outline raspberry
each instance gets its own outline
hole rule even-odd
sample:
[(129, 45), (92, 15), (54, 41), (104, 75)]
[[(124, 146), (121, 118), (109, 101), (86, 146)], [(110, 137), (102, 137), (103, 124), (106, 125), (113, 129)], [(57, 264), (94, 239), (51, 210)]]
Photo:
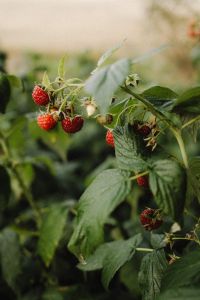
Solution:
[(148, 123), (145, 123), (147, 124), (140, 122), (142, 121), (135, 121), (133, 125), (133, 128), (135, 132), (143, 136), (143, 137), (147, 137), (151, 132), (151, 128), (150, 128)]
[(149, 184), (148, 181), (148, 176), (142, 176), (137, 178), (137, 183), (139, 186), (147, 188)]
[(150, 134), (151, 130), (151, 128), (147, 125), (143, 124), (145, 125), (140, 125), (142, 126), (139, 125), (137, 130), (139, 134), (143, 136), (144, 137), (148, 136)]
[(115, 147), (113, 134), (109, 129), (106, 134), (106, 143), (112, 147)]
[(143, 210), (141, 214), (140, 215), (140, 219), (141, 223), (145, 229), (150, 231), (158, 228), (162, 225), (163, 221), (161, 218), (159, 211), (155, 209), (148, 208), (144, 210)]
[(47, 92), (43, 90), (40, 86), (36, 85), (33, 90), (32, 95), (32, 97), (34, 101), (37, 105), (39, 105), (43, 106), (48, 104), (49, 102), (49, 96)]
[(37, 119), (38, 126), (43, 129), (47, 131), (55, 127), (57, 123), (57, 122), (53, 117), (51, 114), (41, 114), (43, 115), (39, 115)]
[(73, 118), (67, 117), (61, 122), (63, 130), (68, 133), (75, 133), (79, 131), (80, 131), (83, 126), (84, 122), (84, 119), (80, 116), (76, 116)]

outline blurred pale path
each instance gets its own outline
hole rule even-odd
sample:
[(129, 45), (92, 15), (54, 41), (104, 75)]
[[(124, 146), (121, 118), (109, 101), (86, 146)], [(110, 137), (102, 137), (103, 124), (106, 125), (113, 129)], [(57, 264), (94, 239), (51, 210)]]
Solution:
[[(10, 52), (15, 51), (28, 50), (55, 53), (55, 52), (80, 51), (87, 49), (97, 50), (102, 51), (127, 37), (126, 49), (139, 49), (145, 46), (148, 49), (170, 41), (162, 34), (158, 43), (156, 44), (153, 38), (153, 32), (149, 28), (150, 18), (146, 16), (146, 12), (148, 5), (153, 1), (147, 0), (144, 1), (140, 0), (0, 0), (0, 47)], [(200, 4), (200, 0), (190, 1), (196, 4)]]

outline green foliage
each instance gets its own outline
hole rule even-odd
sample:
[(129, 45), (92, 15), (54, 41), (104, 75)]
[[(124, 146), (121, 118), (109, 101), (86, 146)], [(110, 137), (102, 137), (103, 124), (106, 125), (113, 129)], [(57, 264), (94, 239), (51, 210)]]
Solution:
[(5, 168), (1, 166), (0, 167), (0, 182), (2, 183), (0, 189), (0, 211), (1, 211), (5, 208), (7, 203), (8, 203), (11, 192), (10, 179), (9, 175)]
[(125, 199), (129, 192), (130, 184), (127, 180), (128, 174), (127, 172), (122, 172), (117, 169), (112, 169), (104, 171), (95, 178), (95, 179), (82, 195), (79, 201), (79, 204), (77, 210), (77, 214), (74, 232), (71, 238), (68, 246), (70, 250), (78, 257), (82, 256), (86, 259), (95, 249), (99, 244), (103, 242), (103, 227), (106, 222), (108, 217), (115, 208)]
[(200, 157), (192, 157), (189, 163), (188, 178), (188, 195), (186, 195), (190, 198), (188, 199), (192, 199), (192, 196), (195, 195), (198, 199), (200, 202)]
[(10, 98), (11, 93), (11, 89), (9, 81), (6, 75), (0, 72), (0, 113), (5, 113), (6, 109), (7, 106)]
[(126, 77), (129, 73), (130, 69), (130, 60), (126, 59), (123, 59), (118, 61), (111, 65), (109, 65), (98, 70), (88, 79), (86, 83), (85, 88), (88, 93), (95, 98), (95, 100), (99, 107), (100, 113), (105, 114), (106, 114), (111, 103), (112, 98), (114, 94), (121, 84), (122, 84)]
[(107, 289), (111, 280), (117, 271), (128, 261), (132, 258), (135, 252), (135, 248), (141, 243), (142, 239), (141, 235), (139, 234), (125, 241), (116, 241), (104, 244), (99, 247), (92, 256), (89, 257), (83, 265), (79, 264), (79, 268), (85, 271), (91, 271), (95, 270), (102, 269), (102, 282), (105, 288)]
[(64, 207), (61, 205), (53, 205), (48, 211), (46, 214), (41, 226), (39, 239), (38, 242), (38, 252), (47, 266), (51, 263), (52, 260), (57, 247), (63, 233), (64, 227), (66, 223), (67, 211), (66, 207)]
[(144, 257), (141, 264), (141, 268), (139, 274), (139, 281), (142, 291), (143, 296), (143, 300), (152, 300), (156, 299), (160, 292), (161, 282), (161, 280), (167, 267), (167, 262), (165, 256), (164, 250), (154, 250), (153, 252), (146, 255)]
[(144, 91), (141, 95), (157, 107), (162, 108), (168, 110), (172, 107), (174, 101), (177, 97), (177, 94), (173, 91), (170, 89), (165, 87), (155, 86)]
[(114, 131), (115, 149), (116, 157), (118, 165), (119, 168), (122, 169), (130, 171), (141, 172), (147, 169), (147, 165), (142, 155), (143, 149), (142, 150), (142, 145), (140, 137), (136, 136), (134, 133), (133, 127), (132, 127), (128, 125), (123, 127), (121, 126), (116, 127)]
[(17, 234), (10, 229), (8, 228), (7, 228), (2, 231), (1, 230), (0, 241), (0, 245), (1, 265), (1, 269), (3, 276), (7, 283), (12, 289), (17, 290), (17, 281), (19, 274), (20, 276), (21, 268), (21, 253), (20, 249), (19, 240)]
[(167, 214), (172, 216), (171, 217), (176, 220), (179, 220), (182, 214), (184, 206), (184, 202), (186, 190), (185, 185), (185, 175), (183, 170), (178, 163), (172, 160), (167, 159), (165, 160), (158, 160), (152, 163), (151, 168), (149, 174), (149, 181), (151, 190), (154, 196), (154, 198), (159, 207)]
[(59, 78), (64, 79), (65, 75), (65, 57), (66, 56), (62, 57), (60, 61), (59, 60), (58, 70), (58, 74)]
[(194, 300), (198, 300), (199, 298), (200, 293), (200, 289), (198, 288), (190, 287), (192, 288), (185, 288), (184, 287), (180, 288), (170, 289), (164, 293), (161, 293), (159, 297), (158, 296), (158, 300), (189, 300), (187, 299)]
[(23, 85), (21, 79), (18, 77), (17, 76), (8, 74), (7, 76), (6, 74), (7, 79), (9, 80), (10, 84), (11, 87), (20, 88), (22, 88)]
[(184, 286), (189, 285), (195, 285), (195, 281), (197, 284), (197, 280), (200, 279), (200, 252), (198, 248), (196, 251), (192, 251), (185, 255), (181, 258), (168, 267), (167, 271), (163, 277), (162, 282), (162, 291), (164, 291), (168, 289), (175, 289), (175, 288)]
[(174, 104), (175, 109), (176, 109), (179, 111), (187, 112), (191, 113), (195, 113), (199, 114), (200, 112), (200, 106), (199, 101), (200, 93), (200, 89), (199, 87), (195, 87), (195, 88), (190, 89), (185, 92), (178, 97)]
[[(139, 62), (164, 48), (156, 49), (134, 60), (121, 59), (113, 63), (111, 56), (122, 44), (109, 50), (100, 57), (95, 70), (94, 59), (86, 54), (61, 59), (57, 68), (57, 59), (42, 58), (38, 55), (32, 55), (28, 73), (19, 78), (12, 75), (1, 74), (0, 81), (0, 218), (0, 251), (1, 257), (0, 298), (8, 300), (13, 299), (33, 300), (44, 299), (120, 300), (157, 299), (198, 299), (200, 274), (199, 258), (200, 233), (199, 205), (200, 193), (200, 167), (198, 133), (199, 123), (199, 87), (191, 89), (179, 95), (169, 88), (157, 85), (147, 89), (152, 84), (140, 73), (142, 88), (135, 83), (137, 66), (130, 70), (133, 63)], [(40, 113), (51, 112), (60, 120), (67, 115), (81, 114), (85, 118), (83, 130), (74, 135), (68, 135), (63, 132), (61, 124), (57, 124), (54, 130), (47, 132), (41, 130), (36, 123), (35, 103), (30, 98), (35, 82), (42, 85), (49, 94), (50, 102), (47, 106), (39, 108)], [(140, 224), (140, 214), (146, 207), (158, 209), (164, 219), (161, 227), (150, 233)], [(102, 129), (94, 121), (99, 114), (112, 114), (113, 120)], [(105, 129), (111, 129), (114, 135), (115, 149), (108, 147), (105, 142)], [(91, 99), (98, 109), (88, 120), (86, 107)], [(138, 179), (142, 176), (147, 176), (148, 185), (140, 187)], [(139, 130), (144, 124), (150, 131), (146, 134)], [(197, 144), (192, 143), (191, 134), (196, 138)], [(155, 214), (149, 217), (155, 221)], [(77, 257), (80, 263), (76, 269)], [(93, 69), (92, 75), (84, 82)], [(66, 69), (68, 78), (64, 79)]]

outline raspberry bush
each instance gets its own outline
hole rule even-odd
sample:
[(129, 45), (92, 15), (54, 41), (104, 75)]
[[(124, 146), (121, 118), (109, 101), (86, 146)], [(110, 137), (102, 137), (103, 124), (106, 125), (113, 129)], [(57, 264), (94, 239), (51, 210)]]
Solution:
[[(3, 286), (2, 295), (7, 292), (17, 299), (69, 299), (110, 299), (114, 296), (118, 299), (142, 299), (146, 300), (163, 299), (196, 299), (200, 293), (199, 285), (200, 273), (200, 221), (199, 217), (200, 183), (200, 162), (199, 151), (194, 147), (198, 136), (200, 113), (200, 87), (194, 87), (181, 93), (176, 92), (166, 87), (155, 86), (141, 91), (139, 75), (133, 73), (137, 59), (121, 59), (111, 64), (106, 63), (116, 48), (105, 53), (99, 60), (96, 67), (86, 81), (78, 78), (66, 78), (64, 57), (60, 62), (57, 75), (53, 79), (45, 72), (42, 80), (35, 78), (37, 82), (32, 93), (34, 107), (39, 110), (36, 117), (29, 113), (16, 124), (8, 104), (12, 89), (21, 89), (21, 81), (16, 77), (2, 73), (0, 78), (1, 112), (2, 126), (0, 134), (1, 147), (0, 176), (4, 183), (2, 197), (2, 214), (8, 217), (9, 223), (2, 217), (1, 226), (1, 269)], [(65, 177), (67, 165), (65, 154), (71, 142), (82, 135), (84, 147), (81, 159), (81, 166), (87, 158), (90, 165), (93, 160), (92, 171), (86, 182), (87, 188), (76, 202), (76, 192), (72, 195), (71, 190), (75, 181), (75, 190), (83, 191), (81, 185), (82, 175), (77, 176), (72, 185), (71, 177)], [(97, 167), (99, 146), (92, 154), (90, 150), (92, 142), (88, 140), (89, 128), (97, 125), (98, 130), (92, 137), (98, 143), (98, 131), (103, 129), (104, 151), (110, 151), (111, 156)], [(47, 181), (51, 190), (56, 190), (58, 202), (49, 195), (48, 201), (42, 201), (42, 191)], [(14, 145), (23, 141), (29, 133), (32, 137), (24, 150), (13, 151)], [(67, 185), (67, 200), (62, 197)], [(35, 193), (34, 186), (39, 188), (39, 194)], [(20, 132), (19, 128), (24, 129), (24, 137)], [(52, 173), (53, 182), (48, 174)], [(45, 155), (47, 148), (50, 154)], [(101, 273), (101, 285), (99, 277)]]

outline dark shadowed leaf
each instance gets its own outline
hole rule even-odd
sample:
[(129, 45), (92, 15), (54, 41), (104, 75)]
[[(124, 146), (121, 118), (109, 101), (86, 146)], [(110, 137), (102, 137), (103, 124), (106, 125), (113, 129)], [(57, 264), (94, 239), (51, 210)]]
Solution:
[(167, 259), (166, 261), (164, 250), (156, 250), (151, 253), (146, 255), (145, 256), (142, 261), (141, 268), (139, 274), (139, 284), (140, 284), (143, 296), (143, 300), (152, 300), (156, 299), (160, 292), (161, 280), (165, 271), (166, 271), (167, 265)]
[(8, 79), (6, 75), (2, 73), (0, 73), (0, 111), (1, 113), (5, 113), (6, 108), (10, 98), (11, 92), (10, 84)]
[(79, 264), (79, 268), (85, 271), (91, 271), (99, 269), (102, 269), (102, 282), (105, 288), (107, 289), (111, 280), (115, 274), (125, 263), (131, 259), (135, 252), (135, 248), (138, 247), (142, 240), (141, 234), (139, 234), (125, 241), (123, 240), (116, 241), (108, 243), (102, 245), (96, 250), (94, 254), (87, 259), (86, 264)]
[(196, 287), (186, 287), (184, 288), (179, 288), (171, 289), (165, 292), (166, 293), (161, 293), (159, 297), (158, 296), (158, 300), (199, 300), (200, 296), (200, 288)]
[(200, 87), (196, 87), (191, 89), (190, 89), (178, 97), (174, 104), (174, 109), (182, 112), (199, 113), (200, 113)]
[(5, 280), (10, 287), (14, 290), (18, 289), (17, 288), (17, 284), (16, 281), (18, 277), (21, 272), (21, 257), (19, 241), (17, 234), (13, 231), (9, 229), (6, 229), (1, 232), (0, 237), (0, 245), (1, 263), (1, 267), (2, 275)]
[(187, 190), (188, 196), (188, 202), (193, 199), (194, 196), (196, 196), (200, 202), (200, 157), (194, 157), (189, 160), (188, 178), (188, 192)]
[(193, 285), (195, 281), (194, 281), (196, 277), (200, 275), (200, 252), (199, 250), (197, 251), (193, 251), (187, 254), (178, 260), (168, 267), (167, 271), (162, 280), (162, 291), (188, 285)]
[(4, 184), (1, 184), (0, 187), (0, 211), (4, 209), (8, 203), (9, 201), (10, 194), (11, 192), (10, 179), (9, 175), (4, 167), (0, 166), (0, 182)]

